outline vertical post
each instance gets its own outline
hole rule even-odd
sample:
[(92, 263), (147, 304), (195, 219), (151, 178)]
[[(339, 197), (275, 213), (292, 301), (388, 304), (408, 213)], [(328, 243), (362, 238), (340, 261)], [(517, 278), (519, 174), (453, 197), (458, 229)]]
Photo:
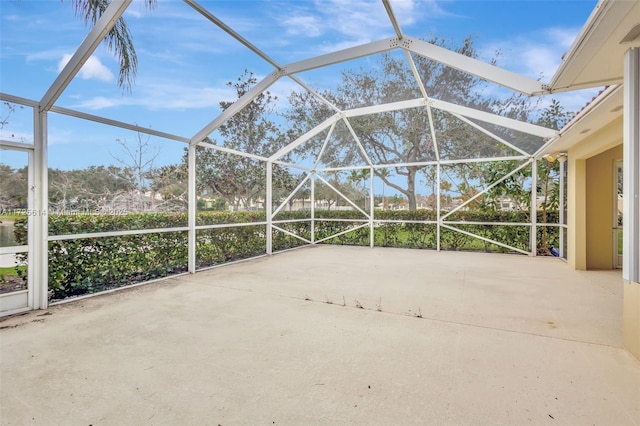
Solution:
[(566, 187), (566, 167), (567, 161), (561, 161), (559, 164), (560, 168), (559, 173), (559, 239), (559, 252), (560, 258), (566, 259), (565, 234), (565, 230), (566, 218), (565, 214), (566, 210)]
[(32, 217), (34, 234), (32, 242), (29, 270), (30, 279), (34, 286), (33, 291), (34, 296), (33, 305), (35, 309), (46, 309), (48, 305), (48, 191), (48, 173), (47, 112), (34, 108), (34, 166), (33, 210), (36, 214)]
[(196, 232), (197, 197), (196, 188), (196, 145), (191, 143), (188, 148), (188, 229), (188, 271), (191, 273), (195, 273), (196, 267), (196, 247), (197, 243)]
[(532, 256), (536, 256), (537, 252), (537, 184), (537, 161), (534, 157), (529, 161), (531, 161), (531, 196), (530, 215), (531, 219), (530, 238), (530, 247)]
[(311, 205), (310, 209), (311, 223), (311, 236), (310, 240), (312, 244), (315, 244), (315, 187), (316, 175), (315, 170), (310, 173), (312, 173), (310, 181), (311, 183), (311, 189), (310, 198)]
[(437, 172), (436, 181), (437, 187), (436, 191), (437, 197), (436, 196), (437, 222), (437, 235), (436, 242), (437, 246), (436, 247), (437, 251), (440, 251), (441, 247), (440, 241), (441, 223), (441, 181), (440, 183), (441, 177), (441, 166), (439, 161), (437, 164)]
[(624, 221), (623, 228), (623, 280), (630, 282), (640, 283), (640, 48), (631, 48), (625, 53), (624, 68), (624, 99), (623, 132), (623, 214)]
[(273, 250), (272, 243), (272, 234), (273, 230), (272, 225), (272, 212), (273, 208), (272, 201), (272, 186), (273, 164), (270, 160), (266, 164), (266, 198), (265, 203), (266, 223), (266, 254), (271, 255)]
[[(34, 150), (28, 150), (28, 168), (27, 203), (28, 209), (33, 209), (35, 204), (36, 186), (34, 166)], [(39, 292), (39, 288), (35, 288), (37, 282), (41, 281), (35, 279), (35, 273), (28, 268), (27, 277), (28, 299), (28, 306), (31, 310), (36, 308), (35, 300), (36, 298), (36, 292)], [(27, 215), (27, 242), (28, 252), (27, 259), (34, 259), (35, 257), (34, 249), (35, 239), (34, 219), (33, 215)]]
[(370, 235), (370, 248), (374, 247), (375, 236), (374, 231), (374, 213), (375, 209), (374, 188), (374, 170), (372, 166), (369, 170), (370, 172), (370, 186), (369, 190), (370, 196), (370, 201), (369, 205), (370, 211), (369, 223)]

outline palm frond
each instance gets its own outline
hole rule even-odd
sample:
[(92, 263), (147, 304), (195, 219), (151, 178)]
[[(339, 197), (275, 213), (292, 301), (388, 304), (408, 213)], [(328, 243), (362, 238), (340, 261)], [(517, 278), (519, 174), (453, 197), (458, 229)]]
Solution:
[[(124, 19), (121, 16), (106, 36), (104, 40), (109, 51), (113, 53), (119, 60), (119, 68), (118, 84), (124, 91), (131, 92), (137, 71), (137, 57), (131, 34)], [(110, 0), (72, 0), (75, 14), (83, 20), (86, 25), (93, 26), (102, 15), (110, 3)], [(144, 0), (146, 7), (152, 9), (156, 6), (157, 0)]]

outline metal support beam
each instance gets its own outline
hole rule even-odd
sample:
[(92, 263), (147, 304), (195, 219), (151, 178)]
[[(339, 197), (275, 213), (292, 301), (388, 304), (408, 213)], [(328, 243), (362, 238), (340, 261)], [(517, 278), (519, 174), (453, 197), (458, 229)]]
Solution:
[(401, 47), (398, 39), (394, 38), (372, 42), (323, 55), (300, 61), (288, 64), (284, 68), (285, 74), (293, 74), (318, 68), (359, 58), (372, 55)]
[(560, 171), (559, 172), (559, 244), (560, 248), (559, 253), (561, 259), (566, 259), (566, 247), (565, 240), (566, 230), (564, 225), (566, 225), (566, 177), (566, 169), (568, 161), (561, 161), (559, 164)]
[(315, 191), (316, 173), (317, 172), (313, 171), (311, 177), (311, 188), (310, 197), (311, 205), (310, 209), (311, 223), (311, 243), (315, 245)]
[(47, 112), (40, 112), (34, 107), (34, 184), (32, 189), (34, 202), (32, 209), (35, 213), (33, 226), (34, 236), (31, 240), (32, 245), (29, 262), (29, 275), (33, 274), (31, 281), (34, 295), (33, 304), (33, 309), (46, 309), (48, 305), (48, 244), (47, 240), (48, 234), (48, 171)]
[(273, 252), (273, 246), (272, 242), (273, 232), (273, 216), (272, 212), (273, 208), (272, 201), (272, 188), (273, 166), (272, 162), (268, 161), (266, 164), (266, 191), (265, 208), (267, 224), (266, 227), (266, 254), (270, 256)]
[(624, 221), (623, 230), (623, 279), (626, 281), (640, 283), (640, 48), (630, 48), (625, 54), (624, 67), (624, 88), (623, 143), (623, 214)]
[(398, 38), (398, 39), (402, 40), (403, 36), (401, 29), (389, 2), (389, 0), (382, 0), (383, 6), (384, 4), (385, 9), (394, 29)]
[(280, 75), (278, 71), (274, 71), (259, 82), (225, 110), (217, 117), (197, 133), (191, 138), (191, 143), (197, 143), (203, 141), (208, 135), (214, 131), (227, 120), (236, 114), (257, 97), (266, 90), (280, 78)]
[(242, 44), (256, 54), (276, 68), (280, 69), (280, 65), (267, 55), (227, 25), (221, 20), (215, 16), (202, 6), (193, 0), (185, 0), (183, 1), (193, 8), (199, 13)]
[(441, 218), (441, 166), (439, 162), (436, 166), (436, 177), (437, 187), (436, 192), (437, 196), (436, 203), (437, 226), (436, 233), (437, 231), (436, 246), (436, 250), (439, 251), (441, 250)]
[(197, 194), (196, 189), (196, 145), (190, 144), (188, 148), (188, 229), (188, 271), (191, 273), (195, 273), (196, 269), (196, 245), (197, 243), (196, 232)]
[(375, 233), (374, 235), (375, 230), (374, 225), (375, 207), (374, 192), (374, 180), (375, 176), (374, 174), (374, 170), (371, 166), (369, 169), (369, 191), (370, 201), (369, 205), (370, 211), (369, 223), (370, 235), (370, 247), (372, 248), (374, 247)]
[(558, 134), (555, 130), (505, 117), (495, 114), (431, 98), (427, 100), (421, 98), (416, 99), (358, 108), (343, 112), (347, 118), (357, 116), (361, 116), (418, 107), (430, 107), (439, 109), (470, 118), (493, 124), (525, 133), (545, 138), (550, 138)]
[(269, 157), (268, 161), (274, 161), (285, 155), (289, 153), (301, 145), (320, 133), (326, 128), (334, 124), (342, 118), (340, 114), (336, 114), (298, 138)]
[(132, 0), (119, 0), (117, 1), (112, 1), (93, 27), (61, 72), (40, 101), (40, 110), (44, 112), (49, 110), (92, 54), (124, 12)]
[(537, 255), (537, 182), (538, 178), (537, 171), (537, 160), (533, 157), (531, 161), (531, 191), (530, 218), (531, 222), (530, 235), (530, 253), (533, 257)]
[(188, 138), (155, 130), (153, 129), (131, 124), (109, 119), (104, 117), (94, 115), (85, 113), (62, 107), (52, 106), (49, 111), (77, 118), (91, 121), (111, 126), (130, 130), (167, 139), (173, 140), (185, 143), (189, 143), (190, 139)]
[(548, 89), (539, 81), (499, 68), (495, 66), (424, 41), (410, 37), (405, 36), (408, 45), (408, 49), (412, 52), (450, 67), (476, 76), (483, 79), (528, 95), (539, 95), (548, 93)]

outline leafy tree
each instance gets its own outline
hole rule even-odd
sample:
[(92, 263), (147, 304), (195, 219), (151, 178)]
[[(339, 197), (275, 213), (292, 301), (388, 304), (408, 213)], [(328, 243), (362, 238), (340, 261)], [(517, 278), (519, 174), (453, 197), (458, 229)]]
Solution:
[(155, 195), (154, 187), (151, 183), (151, 178), (154, 173), (154, 163), (160, 153), (160, 148), (152, 145), (150, 136), (137, 132), (135, 142), (130, 142), (125, 139), (115, 139), (119, 147), (119, 152), (110, 154), (117, 161), (125, 172), (125, 176), (130, 180), (130, 185), (134, 190), (126, 194), (122, 194), (121, 201), (125, 203), (127, 211), (139, 211), (154, 210), (157, 203)]
[[(266, 183), (266, 168), (264, 162), (250, 158), (198, 146), (196, 168), (198, 177), (197, 182), (199, 191), (222, 197), (235, 209), (242, 207), (248, 208), (251, 202), (265, 197)], [(285, 144), (284, 134), (278, 125), (271, 119), (277, 98), (266, 91), (259, 95), (248, 105), (218, 128), (221, 138), (220, 145), (240, 151), (267, 157)], [(235, 81), (226, 84), (234, 88), (239, 99), (252, 87), (258, 80), (252, 72), (247, 70)], [(280, 188), (291, 188), (292, 180), (287, 170), (279, 165), (273, 165), (273, 186)], [(234, 103), (224, 101), (219, 104), (225, 110)], [(207, 138), (205, 141), (215, 144), (217, 142)], [(186, 154), (184, 158), (186, 164)]]
[[(410, 163), (432, 161), (437, 158), (430, 128), (428, 109), (423, 107), (350, 118), (351, 125), (363, 144), (365, 151), (375, 164)], [(348, 71), (343, 72), (341, 82), (335, 91), (321, 94), (342, 110), (368, 105), (387, 103), (396, 99), (409, 99), (422, 97), (415, 79), (404, 59), (398, 59), (389, 54), (382, 54), (375, 65), (366, 70)], [(483, 95), (482, 90), (487, 84), (477, 77), (448, 67), (420, 56), (414, 56), (416, 67), (429, 96), (522, 120), (528, 118), (531, 105), (528, 97), (516, 95), (500, 100)], [(467, 158), (470, 152), (477, 152), (482, 140), (486, 142), (488, 156), (498, 154), (501, 147), (487, 136), (476, 131), (450, 114), (434, 109), (432, 113), (434, 127), (438, 129), (438, 147), (440, 152), (456, 158)], [(313, 95), (305, 92), (293, 93), (290, 99), (292, 110), (287, 114), (294, 133), (303, 131), (313, 123), (317, 124), (332, 112)], [(378, 175), (386, 185), (407, 197), (409, 209), (416, 209), (416, 186), (418, 173), (423, 169), (418, 166), (395, 167), (395, 176), (404, 177), (404, 184), (387, 176)], [(475, 59), (478, 55), (472, 37), (467, 37), (460, 46), (452, 48), (458, 53)], [(335, 161), (349, 161), (358, 154), (356, 149), (337, 153), (343, 158), (328, 158), (328, 162)], [(352, 138), (348, 132), (335, 132), (335, 137), (346, 143)], [(433, 39), (431, 43), (446, 47), (445, 40)], [(469, 171), (461, 167), (455, 178), (459, 178)], [(309, 149), (317, 148), (309, 144)]]
[[(160, 166), (154, 169), (149, 172), (150, 186), (152, 193), (160, 194), (162, 198), (162, 203), (157, 206), (157, 209), (163, 211), (181, 211), (188, 208), (188, 173), (185, 163)], [(215, 208), (219, 210), (224, 209), (224, 201), (222, 208)]]
[(0, 163), (0, 209), (27, 208), (28, 184), (27, 167), (15, 169), (6, 164)]
[(60, 211), (69, 209), (106, 210), (112, 210), (114, 198), (133, 190), (132, 178), (128, 171), (114, 165), (106, 166), (91, 166), (85, 169), (69, 170), (49, 169), (49, 204), (51, 209)]
[[(359, 169), (355, 170), (351, 170), (347, 178), (354, 186), (356, 190), (358, 196), (364, 198), (363, 204), (366, 209), (367, 203), (367, 193), (368, 195), (367, 186), (367, 182), (369, 178), (370, 174), (370, 169)], [(357, 200), (351, 200), (355, 202)]]

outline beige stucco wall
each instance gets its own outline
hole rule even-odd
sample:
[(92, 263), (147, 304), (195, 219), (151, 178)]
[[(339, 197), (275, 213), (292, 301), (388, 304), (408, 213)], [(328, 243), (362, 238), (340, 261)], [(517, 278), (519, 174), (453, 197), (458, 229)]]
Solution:
[(567, 261), (573, 269), (582, 270), (586, 270), (586, 164), (586, 160), (576, 158), (571, 156), (571, 151), (569, 151), (567, 188), (568, 197), (567, 204)]
[[(580, 270), (591, 269), (611, 269), (613, 264), (612, 232), (613, 198), (613, 159), (619, 151), (618, 159), (622, 159), (622, 116), (581, 141), (568, 150), (568, 201), (567, 222), (568, 226), (567, 261), (572, 268)], [(598, 214), (600, 210), (596, 208), (588, 215), (588, 202), (594, 205), (600, 203), (602, 209), (608, 209), (609, 219)], [(609, 263), (604, 265), (601, 261), (605, 256), (609, 256)], [(607, 168), (604, 164), (611, 158), (611, 163)], [(600, 243), (608, 244), (608, 247), (599, 247)], [(597, 192), (602, 188), (606, 193)], [(608, 232), (608, 237), (604, 237), (604, 232)], [(598, 182), (601, 178), (605, 182)]]
[(585, 202), (586, 216), (585, 220), (586, 228), (585, 242), (586, 246), (586, 269), (615, 269), (614, 258), (613, 230), (614, 216), (614, 202), (615, 198), (614, 187), (614, 166), (616, 160), (621, 160), (623, 155), (621, 144), (586, 160), (586, 197)]
[[(575, 269), (612, 269), (614, 260), (613, 255), (613, 168), (617, 159), (622, 159), (622, 116), (575, 145), (568, 150), (568, 208), (567, 215), (568, 231), (567, 252), (569, 265)], [(623, 325), (624, 347), (633, 356), (640, 361), (640, 283), (625, 282), (623, 292)]]
[(640, 362), (640, 283), (630, 282), (625, 282), (623, 293), (623, 332), (624, 348), (630, 352)]

